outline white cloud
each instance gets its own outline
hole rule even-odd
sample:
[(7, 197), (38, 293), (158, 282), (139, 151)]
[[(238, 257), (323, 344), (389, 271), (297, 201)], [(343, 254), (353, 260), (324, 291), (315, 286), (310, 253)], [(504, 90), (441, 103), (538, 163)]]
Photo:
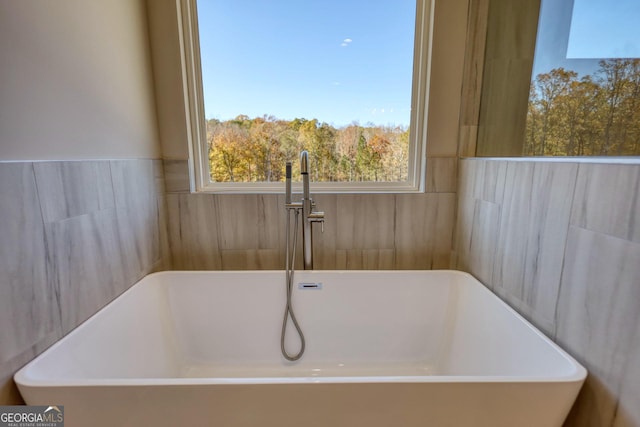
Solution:
[(351, 43), (353, 40), (349, 38), (347, 38), (342, 41), (345, 43)]
[(348, 46), (348, 44), (343, 42), (343, 43), (340, 44), (340, 46), (344, 47)]
[(340, 45), (340, 46), (345, 47), (349, 45), (353, 40), (350, 38), (345, 38), (341, 44)]

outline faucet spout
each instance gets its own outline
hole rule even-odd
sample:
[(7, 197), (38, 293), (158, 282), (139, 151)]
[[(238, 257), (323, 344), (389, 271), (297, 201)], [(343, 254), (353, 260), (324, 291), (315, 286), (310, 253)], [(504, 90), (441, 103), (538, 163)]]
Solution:
[(302, 212), (303, 224), (302, 230), (303, 244), (303, 263), (305, 271), (313, 269), (313, 232), (312, 227), (313, 223), (321, 222), (324, 230), (324, 212), (320, 212), (314, 211), (314, 203), (310, 196), (309, 168), (308, 161), (308, 153), (306, 150), (301, 152), (301, 172), (303, 184)]

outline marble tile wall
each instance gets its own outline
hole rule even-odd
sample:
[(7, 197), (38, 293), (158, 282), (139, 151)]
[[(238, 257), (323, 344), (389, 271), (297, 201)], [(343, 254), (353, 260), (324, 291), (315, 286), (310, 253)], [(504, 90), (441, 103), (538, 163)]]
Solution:
[(640, 331), (640, 165), (465, 159), (460, 162), (458, 205), (455, 245), (457, 267), (472, 273), (586, 366), (590, 374), (565, 425), (605, 427), (640, 426)]
[[(454, 218), (457, 169), (457, 158), (428, 158), (426, 194), (322, 194), (314, 195), (318, 208), (326, 213), (325, 231), (321, 234), (319, 226), (314, 233), (314, 269), (424, 269), (449, 267)], [(282, 269), (284, 265), (285, 229), (284, 195), (271, 194), (259, 195), (190, 194), (179, 172), (167, 174), (167, 189), (178, 189), (167, 193), (168, 214), (170, 218), (169, 233), (173, 265), (174, 269)], [(171, 161), (171, 167), (174, 171), (186, 171), (186, 162)]]
[(15, 371), (149, 272), (170, 268), (169, 244), (166, 229), (166, 205), (162, 162), (154, 160), (104, 160), (106, 161), (32, 162), (0, 163), (0, 291), (0, 404), (13, 404), (21, 400), (12, 380)]

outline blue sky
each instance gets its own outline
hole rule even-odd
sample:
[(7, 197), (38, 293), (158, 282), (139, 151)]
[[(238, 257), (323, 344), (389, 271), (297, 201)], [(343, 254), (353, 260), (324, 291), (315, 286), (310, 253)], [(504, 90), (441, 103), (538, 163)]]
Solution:
[(640, 23), (640, 0), (542, 0), (541, 5), (533, 73), (533, 77), (540, 73), (546, 73), (555, 68), (561, 67), (575, 71), (581, 76), (594, 73), (599, 67), (598, 60), (616, 57), (637, 57), (640, 40), (639, 21)]
[(573, 11), (568, 43), (567, 58), (621, 58), (640, 57), (640, 0), (574, 0)]
[(393, 124), (408, 126), (410, 118), (411, 86), (415, 13), (415, 0), (303, 0), (197, 0), (206, 117), (226, 120), (242, 114), (254, 117), (266, 114), (289, 120), (296, 118), (314, 118), (340, 127), (354, 121), (384, 125)]

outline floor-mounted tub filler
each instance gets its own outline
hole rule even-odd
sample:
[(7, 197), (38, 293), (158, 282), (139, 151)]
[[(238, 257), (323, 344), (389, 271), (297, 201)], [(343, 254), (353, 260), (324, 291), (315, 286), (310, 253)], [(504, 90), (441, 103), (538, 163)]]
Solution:
[[(150, 274), (15, 374), (15, 379), (27, 404), (64, 405), (66, 426), (223, 426), (369, 427), (452, 426), (561, 426), (587, 374), (584, 368), (467, 273), (452, 271), (297, 271), (292, 296), (306, 339), (306, 352), (300, 360), (290, 363), (281, 356), (280, 337), (284, 299), (282, 286), (284, 271), (255, 272), (166, 272)], [(297, 335), (289, 333), (286, 345), (295, 349), (299, 344)]]

